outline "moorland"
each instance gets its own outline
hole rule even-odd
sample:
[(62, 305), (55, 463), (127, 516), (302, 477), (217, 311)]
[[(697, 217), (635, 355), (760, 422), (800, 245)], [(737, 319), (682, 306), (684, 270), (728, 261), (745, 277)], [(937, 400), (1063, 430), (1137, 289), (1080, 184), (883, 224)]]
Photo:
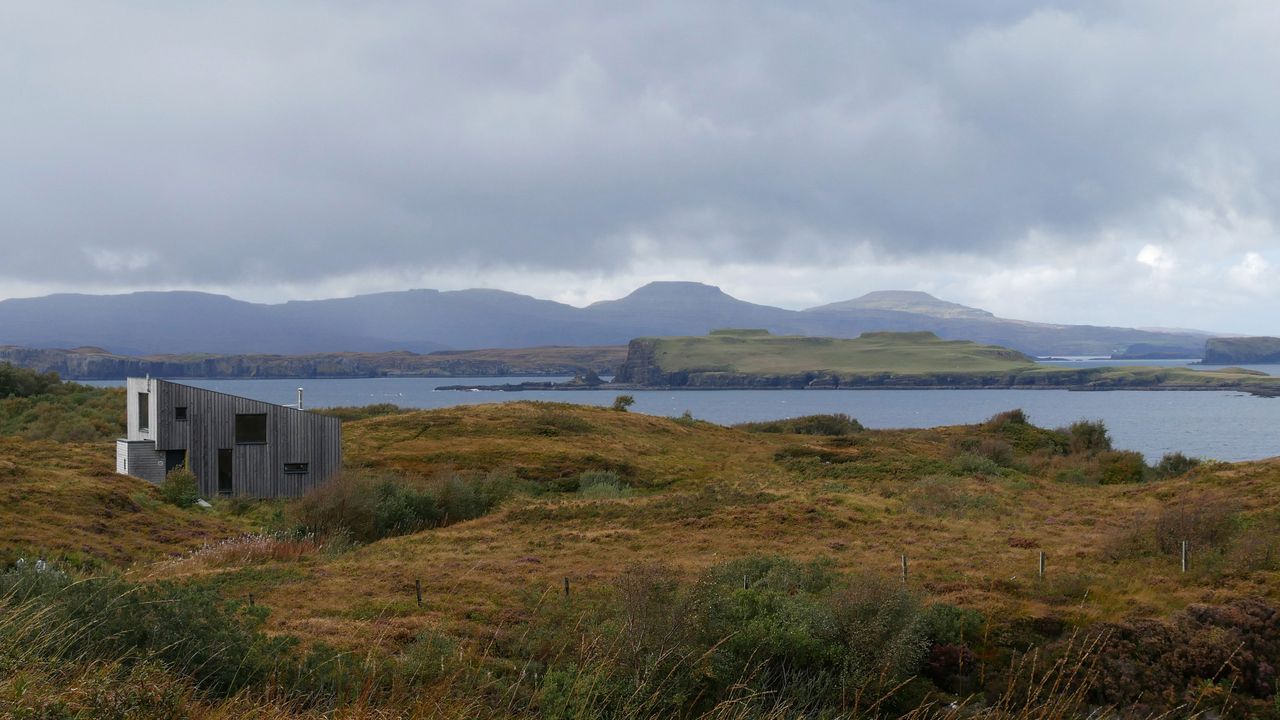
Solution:
[(1062, 429), (1037, 428), (1015, 409), (976, 425), (914, 430), (871, 430), (837, 414), (724, 427), (689, 417), (664, 418), (590, 407), (528, 401), (417, 412), (385, 406), (331, 410), (344, 419), (345, 471), (333, 482), (296, 501), (220, 499), (201, 509), (173, 476), (159, 487), (114, 473), (111, 439), (124, 425), (120, 392), (82, 387), (10, 369), (0, 373), (0, 580), (0, 715), (11, 717), (439, 717), (617, 718), (980, 717), (1280, 717), (1275, 673), (1280, 655), (1280, 460), (1227, 464), (1170, 455), (1153, 464), (1111, 445), (1105, 426), (1084, 420)]

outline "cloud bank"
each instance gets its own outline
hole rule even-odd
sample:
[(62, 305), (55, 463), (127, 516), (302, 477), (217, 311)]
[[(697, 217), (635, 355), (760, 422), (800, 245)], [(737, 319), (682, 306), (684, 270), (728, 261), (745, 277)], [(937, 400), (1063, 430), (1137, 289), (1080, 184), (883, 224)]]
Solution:
[(1275, 93), (1280, 6), (1269, 0), (1017, 3), (994, 0), (952, 8), (890, 2), (774, 3), (303, 3), (15, 3), (0, 10), (0, 288), (0, 297), (69, 289), (204, 288), (266, 301), (409, 287), (498, 286), (580, 303), (616, 295), (647, 279), (678, 278), (712, 281), (750, 300), (804, 306), (888, 287), (923, 288), (1008, 315), (1076, 322), (1207, 326), (1215, 329), (1275, 333), (1280, 255), (1280, 94)]

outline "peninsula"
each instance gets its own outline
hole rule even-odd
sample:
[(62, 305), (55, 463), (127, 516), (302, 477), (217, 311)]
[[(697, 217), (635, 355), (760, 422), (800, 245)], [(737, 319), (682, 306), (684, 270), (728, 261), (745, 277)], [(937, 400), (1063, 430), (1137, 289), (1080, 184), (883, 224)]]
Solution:
[(1238, 390), (1266, 396), (1280, 395), (1280, 378), (1236, 367), (1209, 372), (1178, 367), (1105, 367), (1067, 368), (1043, 365), (1019, 351), (962, 340), (944, 340), (930, 332), (871, 332), (854, 339), (774, 335), (764, 330), (717, 330), (705, 336), (640, 338), (630, 341), (626, 359), (611, 382), (591, 386), (583, 383), (487, 386), (477, 385), (440, 388), (465, 390), (628, 389), (870, 389), (874, 388), (969, 389), (1030, 388), (1085, 390)]

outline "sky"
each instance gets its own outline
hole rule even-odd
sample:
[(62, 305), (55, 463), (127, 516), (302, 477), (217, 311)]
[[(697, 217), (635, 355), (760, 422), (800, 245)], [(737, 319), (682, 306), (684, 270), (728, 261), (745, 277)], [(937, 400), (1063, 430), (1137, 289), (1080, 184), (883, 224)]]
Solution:
[(193, 288), (265, 303), (415, 288), (495, 287), (579, 305), (623, 295), (650, 280), (701, 280), (748, 301), (799, 309), (885, 289), (920, 289), (1009, 318), (1280, 335), (1280, 42), (1280, 3), (1270, 0), (875, 2), (401, 2), (68, 2), (0, 4), (0, 297)]

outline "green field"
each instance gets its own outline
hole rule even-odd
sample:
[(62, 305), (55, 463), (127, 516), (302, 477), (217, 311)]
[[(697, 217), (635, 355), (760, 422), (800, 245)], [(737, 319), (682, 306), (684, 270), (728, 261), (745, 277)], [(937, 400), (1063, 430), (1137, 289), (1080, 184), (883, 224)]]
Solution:
[(1014, 372), (1034, 368), (1034, 359), (1019, 352), (1002, 347), (955, 340), (944, 340), (929, 332), (907, 333), (866, 333), (855, 339), (789, 336), (774, 336), (762, 331), (716, 331), (705, 337), (656, 338), (656, 356), (663, 371), (712, 371), (757, 374), (783, 374), (819, 371), (838, 374), (897, 373), (925, 374), (959, 372)]

